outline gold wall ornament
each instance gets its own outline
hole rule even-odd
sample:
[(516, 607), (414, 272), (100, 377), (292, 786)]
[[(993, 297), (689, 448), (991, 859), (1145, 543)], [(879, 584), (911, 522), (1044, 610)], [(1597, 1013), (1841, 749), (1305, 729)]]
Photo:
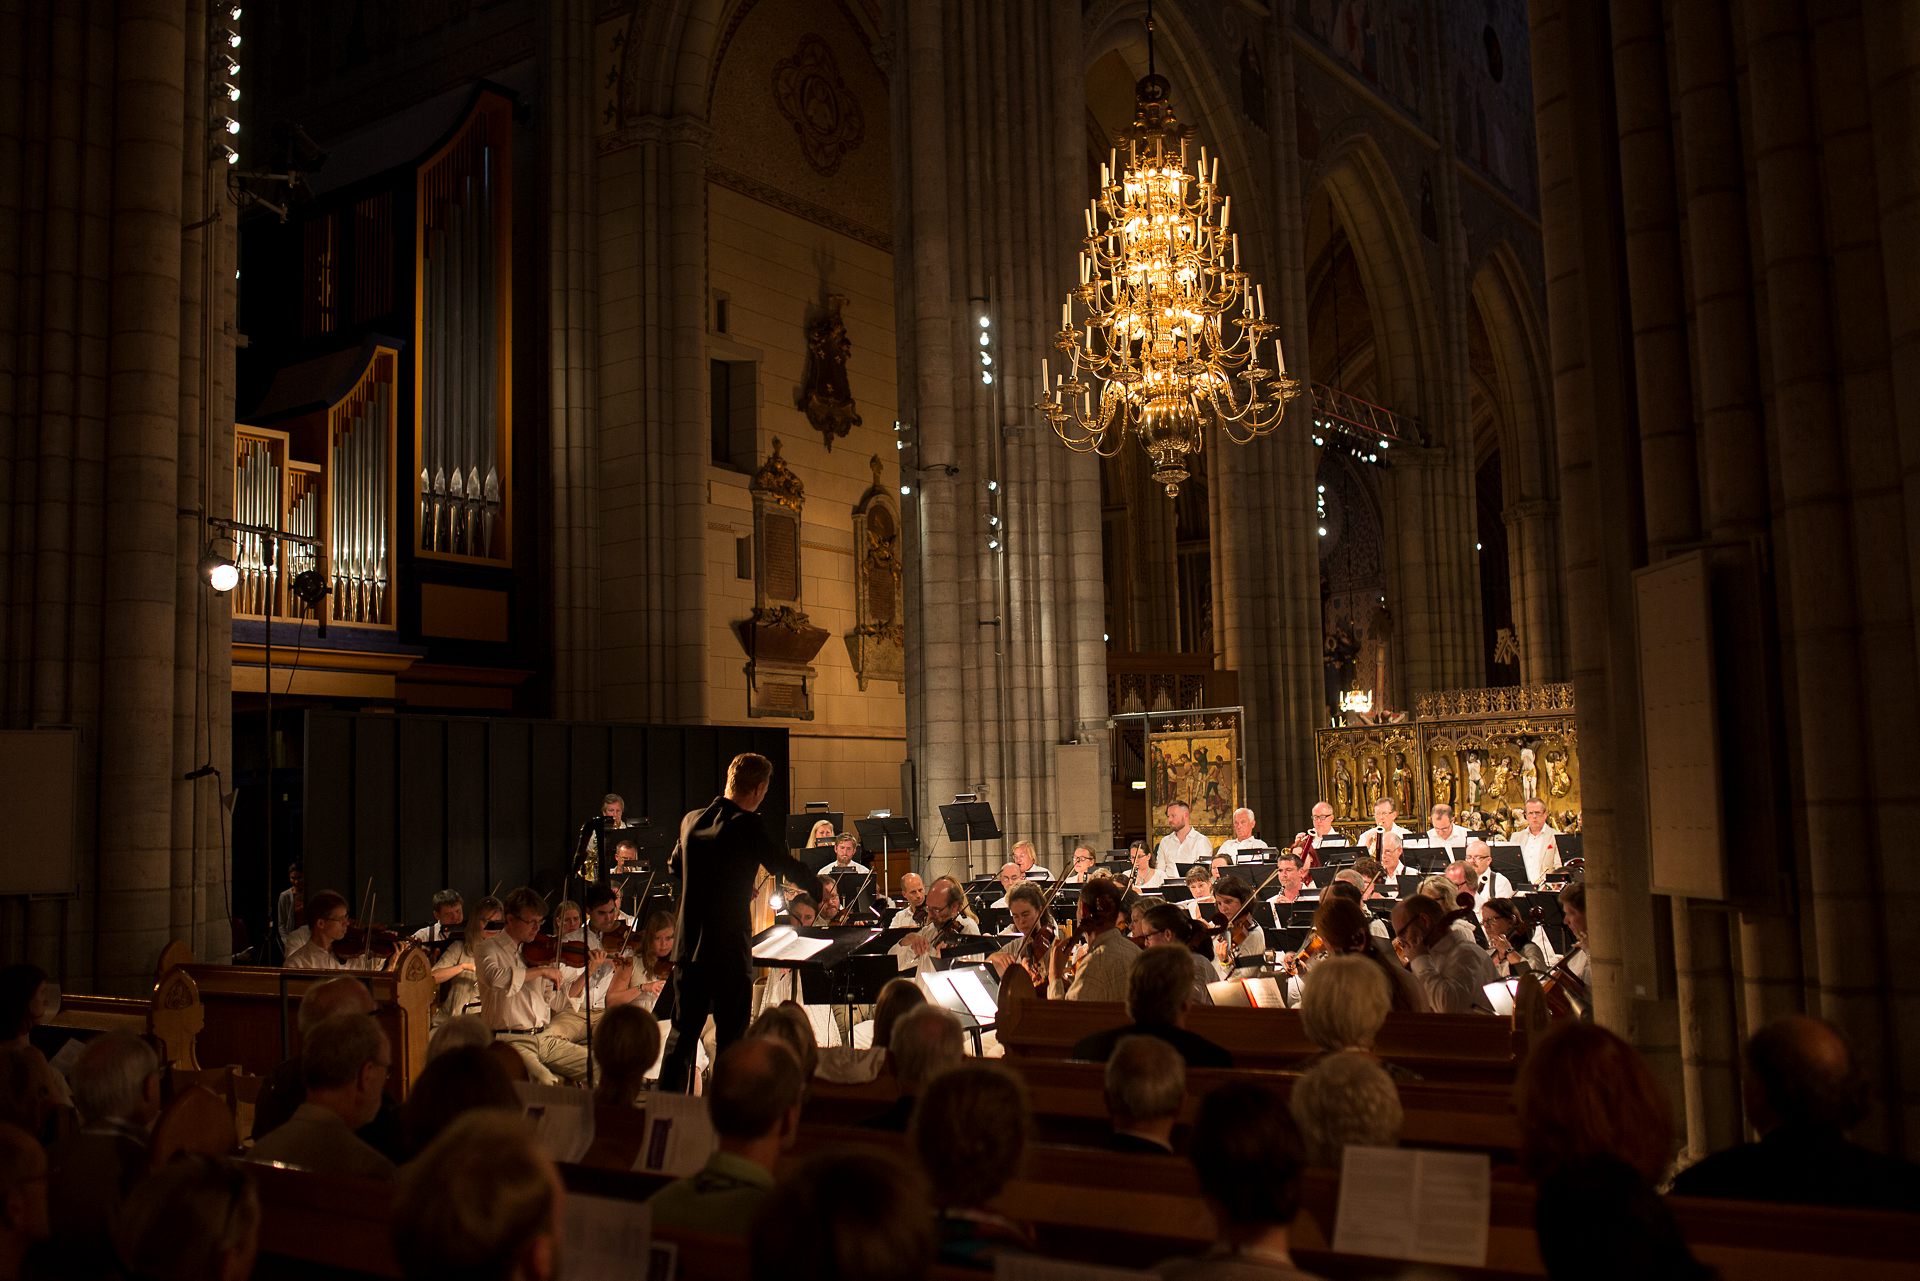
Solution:
[(749, 617), (732, 624), (747, 659), (748, 715), (812, 719), (812, 683), (817, 671), (809, 665), (829, 636), (828, 630), (814, 626), (803, 608), (802, 538), (803, 484), (780, 453), (781, 440), (773, 438), (769, 456), (749, 479), (754, 512), (753, 560), (755, 579), (755, 605)]
[[(1137, 119), (1122, 135), (1125, 167), (1116, 148), (1102, 168), (1099, 188), (1087, 211), (1078, 287), (1068, 293), (1055, 343), (1065, 368), (1057, 375), (1043, 359), (1039, 409), (1068, 448), (1110, 457), (1136, 437), (1170, 498), (1189, 477), (1209, 424), (1241, 445), (1275, 429), (1302, 387), (1286, 373), (1280, 340), (1273, 339), (1274, 369), (1260, 364), (1262, 344), (1276, 327), (1265, 319), (1263, 292), (1240, 267), (1237, 235), (1229, 231), (1230, 201), (1216, 186), (1218, 161), (1200, 147), (1197, 170), (1189, 167), (1190, 132), (1181, 128), (1169, 103), (1169, 81), (1151, 72), (1152, 17), (1148, 17), (1150, 74), (1137, 83)], [(1075, 327), (1074, 300), (1084, 311), (1084, 327)]]
[(841, 315), (846, 298), (836, 295), (829, 297), (824, 313), (808, 327), (809, 366), (801, 397), (801, 406), (811, 424), (820, 431), (829, 451), (835, 438), (848, 436), (851, 428), (863, 424), (850, 389), (847, 367), (852, 347)]
[(750, 479), (749, 488), (751, 493), (765, 496), (772, 501), (795, 512), (800, 510), (804, 501), (804, 486), (780, 452), (782, 441), (778, 438), (772, 438), (770, 455)]

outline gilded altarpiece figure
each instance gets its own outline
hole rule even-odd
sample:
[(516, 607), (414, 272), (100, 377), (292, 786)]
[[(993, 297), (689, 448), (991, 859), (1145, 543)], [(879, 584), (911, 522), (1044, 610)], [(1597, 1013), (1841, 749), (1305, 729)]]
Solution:
[(887, 680), (904, 683), (904, 629), (901, 605), (902, 562), (899, 516), (883, 482), (883, 467), (877, 455), (869, 460), (874, 482), (853, 510), (853, 547), (856, 560), (855, 579), (856, 628), (844, 638), (860, 689), (864, 692), (871, 681)]
[(830, 633), (814, 625), (802, 608), (801, 533), (804, 487), (780, 453), (781, 440), (774, 438), (770, 455), (749, 482), (754, 514), (753, 550), (756, 604), (751, 616), (733, 625), (747, 657), (748, 716), (813, 719), (812, 682), (817, 673), (811, 664)]

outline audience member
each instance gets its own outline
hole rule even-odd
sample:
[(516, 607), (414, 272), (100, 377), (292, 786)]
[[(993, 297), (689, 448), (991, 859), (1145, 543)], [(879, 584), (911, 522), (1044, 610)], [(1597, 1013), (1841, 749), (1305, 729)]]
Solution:
[(50, 1145), (72, 1126), (71, 1110), (61, 1105), (52, 1084), (58, 1077), (37, 1048), (26, 1044), (0, 1046), (0, 1124), (14, 1125), (31, 1134), (43, 1145)]
[[(1353, 1049), (1372, 1055), (1375, 1042), (1392, 1006), (1393, 984), (1369, 955), (1329, 955), (1313, 962), (1309, 981), (1302, 986), (1299, 1007), (1303, 1032), (1321, 1049), (1316, 1055), (1290, 1066), (1291, 1070), (1305, 1071), (1329, 1055)], [(1418, 1074), (1396, 1064), (1382, 1062), (1383, 1069), (1395, 1080), (1419, 1080)]]
[(1746, 1046), (1743, 1094), (1747, 1115), (1760, 1139), (1708, 1156), (1674, 1178), (1673, 1194), (1920, 1212), (1920, 1165), (1874, 1151), (1848, 1140), (1845, 1134), (1863, 1118), (1870, 1089), (1858, 1071), (1847, 1042), (1833, 1025), (1807, 1016), (1787, 1016), (1757, 1031)]
[(1127, 981), (1126, 1008), (1132, 1024), (1088, 1036), (1073, 1046), (1069, 1058), (1107, 1062), (1120, 1038), (1131, 1035), (1153, 1036), (1171, 1043), (1189, 1067), (1232, 1067), (1232, 1054), (1216, 1044), (1184, 1028), (1185, 1016), (1191, 1000), (1194, 973), (1185, 948), (1154, 947), (1146, 950), (1133, 965)]
[(769, 1036), (780, 1040), (792, 1050), (802, 1067), (805, 1079), (811, 1079), (818, 1066), (819, 1049), (810, 1020), (804, 1008), (796, 1002), (787, 1001), (763, 1010), (748, 1029), (747, 1037)]
[(255, 1144), (249, 1156), (256, 1161), (284, 1163), (327, 1174), (390, 1180), (395, 1176), (395, 1164), (352, 1132), (370, 1122), (378, 1111), (393, 1061), (386, 1035), (370, 1014), (338, 1014), (321, 1022), (306, 1041), (301, 1058), (306, 1097), (289, 1120)]
[(493, 1042), (493, 1037), (483, 1018), (476, 1014), (452, 1017), (434, 1030), (429, 1040), (427, 1051), (428, 1062), (442, 1054), (461, 1048), (484, 1048)]
[(1603, 1156), (1635, 1169), (1650, 1188), (1663, 1180), (1673, 1155), (1671, 1110), (1662, 1090), (1641, 1055), (1617, 1035), (1598, 1025), (1564, 1021), (1540, 1040), (1523, 1064), (1515, 1089), (1521, 1132), (1521, 1165), (1537, 1181), (1572, 1163)]
[[(31, 1090), (17, 1087), (8, 1094), (21, 1103), (19, 1113), (0, 1118), (18, 1123), (37, 1111), (42, 1128), (28, 1130), (45, 1143), (56, 1135), (73, 1104), (68, 1082), (29, 1041), (32, 1029), (47, 1018), (50, 984), (46, 971), (29, 964), (13, 964), (0, 969), (0, 1051), (17, 1050), (14, 1079), (33, 1083)], [(3, 1109), (7, 1100), (0, 1100)]]
[(807, 1079), (791, 1050), (778, 1037), (749, 1037), (724, 1049), (717, 1058), (705, 1098), (719, 1146), (699, 1172), (665, 1186), (649, 1200), (655, 1225), (731, 1236), (742, 1234), (774, 1185), (774, 1166), (796, 1141)]
[(1294, 1268), (1289, 1249), (1289, 1228), (1299, 1208), (1302, 1164), (1300, 1140), (1284, 1100), (1267, 1086), (1237, 1082), (1216, 1088), (1201, 1101), (1188, 1151), (1202, 1191), (1213, 1214), (1218, 1240), (1210, 1252), (1197, 1258), (1168, 1261), (1154, 1270), (1159, 1276), (1180, 1281), (1312, 1281), (1311, 1275)]
[(1117, 1152), (1167, 1154), (1173, 1151), (1172, 1132), (1186, 1093), (1186, 1062), (1171, 1043), (1154, 1036), (1131, 1035), (1120, 1038), (1107, 1062), (1104, 1077), (1104, 1094), (1112, 1129), (1106, 1145)]
[(822, 1079), (845, 1084), (861, 1084), (875, 1080), (889, 1065), (887, 1047), (895, 1024), (903, 1013), (926, 1003), (925, 993), (912, 979), (894, 978), (882, 986), (873, 1008), (871, 1044), (864, 1049), (853, 1046), (833, 1046), (822, 1050), (815, 1072)]
[[(1541, 1181), (1535, 1200), (1535, 1229), (1540, 1256), (1552, 1281), (1616, 1281), (1620, 1278), (1659, 1278), (1663, 1281), (1711, 1281), (1715, 1274), (1693, 1258), (1668, 1207), (1634, 1168), (1610, 1157), (1596, 1156), (1567, 1162)], [(1806, 1171), (1796, 1171), (1797, 1178), (1804, 1182)]]
[(1380, 1062), (1362, 1050), (1344, 1050), (1323, 1057), (1295, 1083), (1287, 1104), (1301, 1136), (1304, 1155), (1309, 1164), (1338, 1168), (1346, 1145), (1398, 1146), (1404, 1117), (1395, 1083)]
[(933, 1079), (959, 1066), (964, 1060), (964, 1034), (959, 1020), (947, 1010), (925, 1003), (902, 1013), (893, 1025), (887, 1049), (899, 1093), (897, 1100), (881, 1113), (861, 1123), (865, 1128), (906, 1132), (918, 1098)]
[(185, 1154), (166, 1163), (132, 1191), (125, 1202), (113, 1238), (127, 1281), (245, 1281), (253, 1275), (262, 1218), (259, 1197), (247, 1169), (233, 1160)]
[(160, 1066), (156, 1053), (142, 1038), (126, 1032), (110, 1032), (91, 1040), (74, 1065), (73, 1087), (82, 1122), (78, 1131), (61, 1140), (49, 1152), (48, 1195), (55, 1246), (72, 1275), (103, 1273), (112, 1267), (111, 1231), (123, 1200), (147, 1169), (149, 1133), (161, 1110)]
[(802, 1162), (766, 1196), (748, 1235), (751, 1281), (899, 1281), (926, 1276), (934, 1258), (934, 1226), (925, 1186), (918, 1172), (888, 1154), (841, 1151), (823, 1153)]
[(47, 1156), (33, 1135), (15, 1125), (0, 1121), (0, 1281), (13, 1281), (20, 1277), (28, 1251), (48, 1237)]
[(997, 1064), (977, 1063), (952, 1069), (928, 1085), (909, 1126), (909, 1140), (929, 1181), (939, 1237), (938, 1258), (943, 1263), (990, 1267), (996, 1254), (1029, 1250), (1033, 1240), (1028, 1228), (987, 1208), (1019, 1171), (1032, 1125), (1024, 1084), (1012, 1072)]
[(451, 1050), (431, 1059), (413, 1085), (402, 1111), (402, 1127), (408, 1153), (416, 1157), (461, 1116), (471, 1111), (488, 1108), (522, 1113), (523, 1102), (500, 1057), (484, 1047), (466, 1046)]
[(607, 1106), (630, 1107), (635, 1105), (648, 1084), (648, 1077), (660, 1060), (663, 1047), (663, 1038), (658, 1021), (648, 1009), (636, 1002), (613, 1007), (597, 1018), (593, 1026), (593, 1054), (598, 1067), (598, 1082), (595, 1089), (596, 1103)]
[(483, 1109), (460, 1117), (402, 1172), (392, 1210), (392, 1241), (395, 1257), (408, 1281), (551, 1281), (558, 1275), (563, 1192), (558, 1173), (523, 1117)]
[[(322, 1022), (341, 1013), (372, 1013), (377, 1005), (363, 980), (343, 976), (315, 984), (302, 998), (296, 1014), (296, 1024), (303, 1046)], [(275, 1067), (262, 1083), (255, 1110), (252, 1136), (257, 1142), (291, 1117), (305, 1098), (302, 1057), (298, 1054)], [(396, 1163), (406, 1157), (397, 1104), (383, 1095), (375, 1118), (357, 1131), (360, 1139)]]

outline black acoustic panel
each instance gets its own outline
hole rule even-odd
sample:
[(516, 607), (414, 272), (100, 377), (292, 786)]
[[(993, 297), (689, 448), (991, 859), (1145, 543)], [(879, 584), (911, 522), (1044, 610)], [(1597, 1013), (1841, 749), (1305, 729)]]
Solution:
[[(314, 712), (306, 717), (306, 783), (303, 867), (309, 894), (324, 886), (345, 885), (351, 877), (355, 775), (353, 763), (355, 718), (351, 714)], [(284, 880), (274, 886), (275, 895), (285, 887)]]
[(689, 810), (703, 806), (719, 789), (709, 780), (688, 777), (684, 756), (686, 735), (695, 732), (674, 727), (649, 727), (646, 731), (646, 808), (644, 812), (657, 826), (676, 831), (681, 818)]
[(490, 891), (496, 886), (503, 892), (528, 882), (531, 876), (533, 817), (530, 763), (534, 722), (522, 721), (489, 722), (488, 776), (489, 780), (489, 841), (485, 878)]
[(384, 919), (420, 925), (430, 920), (432, 895), (446, 886), (446, 776), (449, 764), (446, 740), (447, 723), (441, 718), (407, 717), (399, 721), (397, 775), (397, 897), (383, 913)]
[[(796, 811), (793, 786), (790, 774), (789, 741), (786, 730), (754, 727), (750, 730), (751, 738), (750, 745), (739, 750), (750, 750), (768, 757), (774, 766), (769, 792), (759, 811), (777, 845), (785, 846), (785, 816)], [(852, 816), (847, 821), (851, 824)]]
[(348, 882), (344, 884), (309, 884), (309, 894), (318, 889), (335, 889), (346, 895), (352, 912), (358, 917), (370, 883), (379, 905), (375, 913), (383, 917), (394, 910), (396, 882), (396, 811), (399, 795), (396, 784), (397, 718), (386, 716), (359, 717), (354, 725), (353, 834)]
[(483, 721), (452, 718), (446, 722), (445, 857), (445, 883), (463, 892), (470, 911), (493, 884), (487, 875), (487, 851), (489, 828), (490, 741), (494, 727)]
[(579, 819), (598, 813), (606, 793), (619, 790), (611, 785), (609, 752), (610, 726), (577, 723), (569, 726), (568, 754), (570, 766), (568, 813)]
[(607, 790), (621, 795), (627, 802), (629, 819), (652, 817), (657, 826), (662, 818), (647, 813), (647, 732), (645, 727), (631, 724), (616, 724), (609, 727), (609, 784)]

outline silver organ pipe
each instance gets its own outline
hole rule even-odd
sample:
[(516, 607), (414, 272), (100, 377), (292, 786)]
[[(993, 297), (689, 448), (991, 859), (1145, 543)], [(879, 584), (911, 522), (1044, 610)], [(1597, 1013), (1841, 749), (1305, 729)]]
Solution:
[(328, 463), (334, 495), (328, 539), (331, 559), (331, 618), (344, 623), (390, 624), (387, 558), (391, 480), (388, 440), (394, 402), (392, 384), (378, 378), (368, 380), (334, 412)]
[(471, 145), (449, 155), (431, 179), (421, 215), (429, 220), (422, 271), (422, 413), (419, 473), (421, 546), (425, 549), (478, 557), (496, 556), (495, 539), (502, 508), (502, 488), (498, 469), (497, 330), (499, 300), (495, 259), (498, 231), (493, 151), (476, 132)]
[[(267, 441), (243, 437), (238, 440), (235, 473), (235, 508), (237, 524), (266, 528), (280, 528), (280, 465)], [(278, 566), (272, 561), (272, 548), (264, 534), (241, 532), (234, 534), (234, 559), (240, 575), (234, 612), (245, 615), (260, 615), (277, 611)]]

